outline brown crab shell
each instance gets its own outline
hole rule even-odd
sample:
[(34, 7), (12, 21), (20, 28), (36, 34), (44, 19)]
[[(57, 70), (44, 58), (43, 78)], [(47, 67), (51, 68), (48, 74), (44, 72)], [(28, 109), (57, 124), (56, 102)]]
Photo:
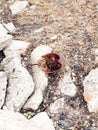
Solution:
[(58, 54), (51, 52), (53, 53), (49, 53), (45, 55), (44, 55), (39, 59), (37, 63), (40, 68), (46, 73), (53, 73), (60, 70), (62, 67), (63, 63), (60, 56)]

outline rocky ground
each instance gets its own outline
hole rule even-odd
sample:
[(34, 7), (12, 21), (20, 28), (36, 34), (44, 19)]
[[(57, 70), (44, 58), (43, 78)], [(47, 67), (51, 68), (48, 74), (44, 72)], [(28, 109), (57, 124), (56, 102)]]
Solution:
[[(98, 64), (98, 0), (20, 0), (22, 1), (14, 0), (1, 0), (0, 3), (0, 94), (0, 114), (0, 130), (11, 130), (18, 129), (28, 130), (26, 129), (39, 130), (41, 129), (46, 130), (98, 130)], [(43, 56), (53, 52), (58, 54), (61, 60), (62, 67), (56, 72), (50, 73), (46, 73), (43, 68), (37, 65), (33, 65), (38, 63)]]

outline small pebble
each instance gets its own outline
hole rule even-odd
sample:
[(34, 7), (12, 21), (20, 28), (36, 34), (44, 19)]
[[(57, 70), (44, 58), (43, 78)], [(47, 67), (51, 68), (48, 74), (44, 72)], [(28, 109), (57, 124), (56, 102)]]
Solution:
[(28, 1), (14, 1), (16, 2), (12, 5), (10, 5), (10, 9), (13, 15), (17, 14), (22, 11), (24, 10), (22, 9), (26, 9), (24, 8), (28, 5)]

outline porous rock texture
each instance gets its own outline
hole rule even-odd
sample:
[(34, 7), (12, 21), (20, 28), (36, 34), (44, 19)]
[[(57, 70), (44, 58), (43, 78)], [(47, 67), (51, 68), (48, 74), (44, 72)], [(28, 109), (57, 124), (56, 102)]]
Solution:
[(34, 83), (32, 78), (27, 70), (22, 66), (21, 62), (21, 58), (16, 54), (12, 55), (10, 55), (3, 60), (2, 64), (5, 68), (5, 72), (7, 73), (8, 77), (8, 82), (7, 93), (5, 105), (7, 108), (8, 109), (14, 110), (16, 111), (20, 111), (20, 110), (24, 104), (27, 100), (29, 96), (33, 93), (34, 89)]

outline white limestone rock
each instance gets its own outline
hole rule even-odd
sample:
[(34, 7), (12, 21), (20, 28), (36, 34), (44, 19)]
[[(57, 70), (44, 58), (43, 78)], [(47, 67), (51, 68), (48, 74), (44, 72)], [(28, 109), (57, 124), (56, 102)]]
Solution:
[(33, 33), (39, 33), (43, 31), (45, 29), (42, 27), (33, 31), (35, 32)]
[(59, 36), (55, 35), (50, 37), (51, 41), (56, 41), (58, 37)]
[(7, 81), (7, 77), (5, 73), (6, 72), (0, 71), (0, 109), (4, 103), (6, 91)]
[(52, 120), (50, 119), (46, 112), (42, 112), (38, 114), (37, 115), (30, 119), (31, 124), (38, 127), (39, 128), (41, 129), (39, 130), (55, 130), (55, 128), (54, 128)]
[(22, 66), (20, 57), (17, 55), (10, 55), (4, 59), (2, 65), (4, 65), (6, 73), (8, 74), (9, 82), (7, 90), (8, 93), (6, 99), (5, 107), (8, 109), (16, 111), (20, 111), (20, 110), (23, 106), (24, 104), (27, 100), (29, 96), (33, 93), (34, 87), (34, 83), (32, 78), (28, 71)]
[(39, 46), (32, 51), (31, 55), (31, 59), (33, 64), (37, 62), (41, 57), (42, 56), (48, 53), (51, 53), (52, 52), (52, 48), (48, 46), (44, 45), (41, 45)]
[(12, 42), (10, 46), (4, 49), (4, 53), (7, 57), (7, 55), (11, 55), (12, 54), (13, 56), (13, 53), (20, 54), (18, 55), (23, 54), (24, 54), (27, 48), (30, 44), (29, 42), (25, 42), (20, 40), (12, 40)]
[(11, 44), (12, 40), (12, 36), (7, 34), (5, 35), (0, 35), (0, 50), (2, 50), (2, 49), (7, 47)]
[(43, 99), (42, 91), (40, 89), (36, 89), (35, 93), (29, 98), (27, 102), (24, 106), (23, 109), (26, 109), (33, 108), (33, 110), (37, 110), (39, 106), (40, 102), (41, 103)]
[(8, 24), (4, 23), (3, 22), (4, 27), (10, 32), (14, 32), (16, 29), (13, 23), (11, 22), (7, 23)]
[[(38, 88), (39, 90), (39, 88), (43, 91), (46, 87), (48, 83), (48, 79), (47, 76), (43, 70), (41, 70), (38, 66), (34, 66), (32, 67), (33, 71), (34, 75), (33, 73), (34, 81), (37, 89)], [(41, 57), (42, 56), (48, 53), (51, 53), (52, 52), (52, 48), (48, 46), (42, 45), (39, 46), (33, 50), (33, 52), (31, 54), (31, 60), (32, 64), (36, 64), (37, 62)]]
[(1, 50), (7, 47), (11, 44), (12, 40), (12, 36), (7, 34), (4, 35), (0, 34), (0, 50)]
[(8, 32), (5, 27), (1, 24), (0, 25), (0, 36), (3, 35), (7, 34)]
[(35, 10), (36, 9), (36, 5), (32, 4), (30, 7), (30, 9)]
[[(30, 108), (34, 110), (36, 109), (34, 108), (38, 109), (38, 108), (41, 103), (43, 99), (42, 94), (45, 89), (46, 88), (48, 84), (48, 80), (47, 76), (43, 70), (42, 70), (37, 66), (33, 66), (32, 71), (33, 69), (33, 75), (35, 86), (36, 87), (35, 90), (35, 94), (33, 95), (32, 96), (25, 105), (25, 109), (29, 107)], [(52, 52), (52, 48), (48, 47), (50, 46), (41, 45), (39, 46), (33, 50), (33, 52), (31, 54), (31, 60), (32, 64), (36, 64), (39, 59), (40, 59), (42, 55), (44, 55), (48, 53), (51, 53)], [(37, 100), (38, 99), (40, 100), (35, 103), (35, 96)], [(38, 96), (39, 91), (40, 93)], [(30, 107), (29, 105), (30, 103)]]
[(84, 88), (84, 95), (83, 93), (84, 98), (87, 103), (88, 108), (90, 112), (98, 112), (98, 68), (91, 70), (90, 72), (85, 78), (83, 82)]
[(28, 4), (28, 1), (15, 1), (13, 5), (10, 5), (10, 9), (13, 15), (17, 14), (25, 9), (25, 8)]
[(96, 49), (93, 49), (93, 52), (95, 56), (95, 62), (98, 63), (98, 48), (94, 48)]
[(62, 93), (65, 95), (71, 96), (71, 97), (75, 96), (76, 92), (76, 87), (73, 82), (70, 76), (70, 73), (65, 73), (64, 77), (62, 77), (64, 78), (59, 81), (59, 87), (58, 88), (61, 92)]
[(12, 36), (6, 33), (8, 33), (8, 32), (1, 23), (0, 25), (0, 50), (1, 50), (7, 47), (11, 44), (12, 38)]
[(36, 126), (32, 125), (32, 123), (21, 114), (17, 112), (10, 111), (6, 110), (0, 110), (0, 130), (39, 130), (41, 129)]
[(51, 104), (49, 109), (50, 113), (56, 114), (62, 111), (63, 108), (64, 110), (64, 98), (59, 98), (61, 99), (57, 99), (53, 104)]

